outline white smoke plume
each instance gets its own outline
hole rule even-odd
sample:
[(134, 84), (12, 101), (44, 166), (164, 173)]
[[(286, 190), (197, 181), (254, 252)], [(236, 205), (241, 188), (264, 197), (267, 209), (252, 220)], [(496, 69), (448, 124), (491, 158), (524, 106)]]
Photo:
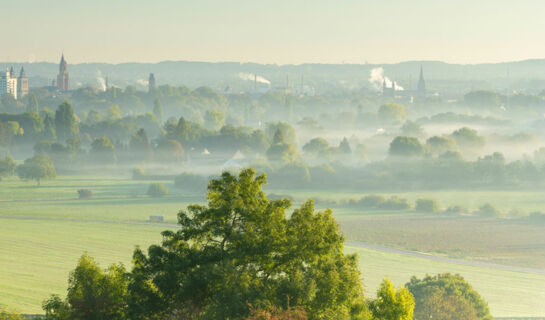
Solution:
[(97, 81), (99, 90), (103, 91), (103, 92), (107, 90), (105, 80), (102, 75), (101, 70), (97, 71)]
[(143, 86), (148, 86), (149, 83), (148, 80), (143, 79), (140, 79), (136, 80), (137, 83)]
[[(376, 89), (381, 91), (382, 87), (384, 80), (386, 84), (386, 87), (391, 88), (393, 83), (392, 80), (387, 77), (384, 76), (384, 70), (381, 66), (377, 68), (373, 68), (370, 72), (369, 78), (368, 80), (375, 88)], [(397, 83), (396, 84), (396, 90), (401, 91), (405, 89)]]
[(238, 76), (241, 79), (251, 81), (256, 81), (259, 83), (261, 83), (269, 85), (271, 84), (271, 82), (265, 78), (261, 76), (256, 76), (255, 74), (247, 73), (239, 73)]

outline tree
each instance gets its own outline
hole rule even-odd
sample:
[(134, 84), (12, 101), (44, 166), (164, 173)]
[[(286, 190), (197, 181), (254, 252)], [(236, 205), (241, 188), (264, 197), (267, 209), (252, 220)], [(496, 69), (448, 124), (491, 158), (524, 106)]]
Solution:
[(384, 123), (388, 124), (392, 124), (399, 123), (406, 117), (405, 110), (404, 106), (396, 103), (386, 103), (388, 104), (381, 105), (378, 111), (378, 116)]
[(130, 150), (135, 160), (143, 160), (141, 161), (151, 160), (153, 151), (149, 142), (146, 131), (142, 128), (140, 128), (135, 135), (132, 136), (129, 145)]
[(41, 180), (53, 179), (56, 178), (56, 173), (54, 165), (50, 158), (44, 154), (38, 154), (31, 158), (25, 160), (23, 164), (19, 165), (16, 169), (18, 175), (21, 179), (26, 180), (36, 180), (39, 187)]
[(377, 299), (370, 302), (369, 307), (374, 319), (379, 320), (412, 320), (415, 303), (413, 297), (408, 289), (404, 288), (395, 289), (390, 280), (387, 279), (382, 282), (378, 291), (377, 292)]
[(401, 128), (401, 134), (404, 136), (410, 136), (414, 137), (421, 138), (425, 137), (425, 133), (423, 129), (418, 123), (411, 121), (406, 121)]
[(38, 101), (35, 94), (31, 93), (29, 93), (27, 97), (26, 112), (32, 112), (36, 113), (40, 110), (39, 109)]
[(454, 320), (458, 319), (477, 320), (492, 320), (487, 303), (481, 297), (462, 276), (446, 273), (433, 276), (426, 275), (423, 279), (419, 279), (413, 276), (409, 282), (405, 285), (415, 298), (415, 308), (414, 313), (415, 319), (437, 319)]
[(304, 153), (315, 156), (326, 156), (326, 157), (330, 155), (330, 146), (326, 139), (320, 138), (314, 138), (308, 142), (304, 145), (302, 149)]
[(177, 141), (164, 139), (159, 142), (156, 149), (156, 153), (159, 159), (165, 162), (179, 162), (184, 160), (184, 150), (181, 144)]
[(102, 270), (94, 260), (85, 253), (79, 260), (78, 264), (74, 270), (70, 273), (67, 297), (63, 302), (58, 296), (54, 295), (43, 303), (43, 308), (46, 313), (46, 319), (57, 320), (75, 320), (102, 319), (123, 320), (127, 319), (128, 284), (129, 278), (122, 264), (113, 264), (107, 270)]
[(420, 143), (418, 139), (413, 137), (398, 136), (390, 143), (389, 150), (389, 155), (393, 156), (412, 157), (422, 156), (424, 153), (424, 147)]
[(204, 117), (205, 121), (205, 127), (216, 130), (222, 127), (225, 123), (225, 114), (223, 111), (217, 110), (207, 110)]
[(416, 199), (415, 211), (419, 212), (430, 213), (435, 213), (439, 211), (439, 207), (436, 201), (432, 199)]
[(167, 187), (163, 184), (161, 183), (152, 183), (154, 184), (150, 184), (147, 191), (147, 195), (151, 196), (152, 197), (162, 197), (168, 195), (169, 191)]
[(71, 103), (67, 101), (65, 101), (58, 107), (55, 113), (55, 122), (56, 134), (58, 139), (63, 142), (70, 138), (77, 136), (79, 134), (79, 130), (73, 110)]
[(163, 108), (161, 102), (159, 98), (156, 98), (154, 102), (154, 104), (153, 113), (159, 122), (160, 123), (162, 123), (164, 118), (163, 113)]
[(3, 157), (5, 158), (0, 157), (0, 179), (1, 181), (2, 177), (7, 177), (12, 176), (16, 167), (15, 163), (10, 156)]
[(105, 136), (97, 138), (92, 142), (91, 147), (91, 152), (96, 160), (100, 161), (115, 162), (116, 158), (115, 153), (115, 147), (109, 138)]
[(352, 152), (350, 145), (346, 137), (344, 137), (342, 141), (340, 143), (338, 148), (341, 153), (344, 154), (351, 154)]
[(451, 136), (456, 142), (463, 152), (464, 151), (472, 155), (476, 155), (481, 151), (485, 144), (485, 138), (477, 134), (477, 131), (466, 127), (464, 127), (452, 132)]
[[(23, 320), (23, 317), (17, 312), (9, 310), (6, 308), (2, 306), (0, 306), (0, 320)], [(292, 318), (295, 319), (300, 319), (298, 318)], [(255, 318), (258, 319), (260, 318)]]
[(121, 114), (120, 107), (117, 105), (111, 105), (107, 110), (106, 115), (107, 119), (112, 120), (117, 120), (121, 118)]
[(163, 231), (163, 242), (159, 245), (151, 245), (146, 254), (138, 248), (134, 254), (129, 306), (131, 319), (241, 319), (250, 315), (250, 306), (257, 309), (301, 307), (311, 319), (360, 319), (365, 310), (356, 256), (343, 254), (343, 236), (330, 211), (315, 212), (312, 201), (307, 202), (289, 216), (285, 211), (292, 205), (288, 199), (268, 200), (261, 188), (266, 181), (265, 175), (256, 176), (254, 169), (245, 169), (237, 176), (225, 171), (220, 178), (209, 181), (208, 205), (192, 205), (178, 214), (179, 230)]
[(426, 148), (428, 152), (435, 156), (443, 154), (450, 151), (452, 152), (457, 151), (457, 147), (456, 142), (453, 138), (449, 137), (433, 136), (426, 141)]

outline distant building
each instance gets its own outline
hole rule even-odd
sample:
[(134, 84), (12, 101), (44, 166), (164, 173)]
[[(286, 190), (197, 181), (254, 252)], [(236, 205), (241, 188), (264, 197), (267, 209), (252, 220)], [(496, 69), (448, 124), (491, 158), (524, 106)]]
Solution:
[(18, 79), (17, 77), (17, 95), (19, 99), (23, 97), (27, 94), (28, 94), (29, 88), (29, 83), (28, 79), (25, 74), (24, 68), (22, 66), (20, 72)]
[(383, 96), (388, 97), (395, 97), (396, 91), (396, 82), (394, 81), (393, 80), (390, 87), (387, 86), (386, 79), (383, 80), (382, 88), (382, 92)]
[(65, 90), (69, 90), (70, 86), (69, 85), (69, 74), (67, 70), (67, 63), (64, 57), (64, 55), (62, 55), (59, 67), (59, 73), (57, 77), (56, 85), (57, 89), (65, 91)]
[(426, 90), (426, 84), (424, 79), (423, 70), (422, 66), (421, 65), (420, 71), (420, 75), (418, 84), (417, 89), (417, 94), (419, 98), (425, 98), (427, 93)]
[(156, 81), (153, 73), (150, 73), (148, 82), (149, 88), (149, 93), (153, 92), (153, 91), (156, 87)]
[(18, 92), (17, 85), (18, 83), (17, 78), (13, 77), (13, 68), (11, 68), (11, 70), (0, 73), (0, 96), (6, 94), (11, 94), (16, 100), (18, 96)]

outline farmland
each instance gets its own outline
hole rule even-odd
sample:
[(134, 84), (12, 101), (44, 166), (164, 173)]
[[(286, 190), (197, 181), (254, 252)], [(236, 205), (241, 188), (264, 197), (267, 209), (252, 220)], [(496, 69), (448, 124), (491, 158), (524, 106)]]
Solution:
[[(130, 267), (132, 251), (137, 244), (144, 247), (161, 240), (160, 231), (175, 227), (176, 213), (191, 203), (203, 202), (203, 194), (189, 194), (174, 188), (172, 181), (162, 181), (170, 190), (170, 195), (160, 198), (145, 196), (150, 181), (136, 181), (121, 177), (64, 177), (44, 183), (38, 188), (32, 183), (11, 178), (0, 183), (0, 302), (26, 313), (39, 313), (42, 300), (52, 293), (63, 294), (66, 288), (67, 275), (83, 252), (87, 252), (105, 267), (110, 263), (121, 262)], [(442, 217), (415, 213), (410, 211), (363, 211), (352, 208), (334, 208), (334, 214), (342, 227), (348, 240), (355, 240), (463, 259), (468, 259), (543, 269), (545, 257), (543, 251), (543, 226), (535, 226), (505, 219), (489, 219), (469, 217)], [(490, 304), (494, 316), (539, 316), (545, 312), (540, 302), (545, 298), (545, 275), (509, 271), (437, 261), (366, 248), (348, 246), (346, 251), (359, 253), (361, 270), (368, 295), (372, 296), (380, 281), (387, 276), (397, 285), (402, 285), (413, 275), (422, 276), (427, 273), (458, 272), (468, 279)], [(451, 191), (442, 193), (431, 192), (396, 194), (412, 201), (418, 198), (434, 198), (443, 206), (458, 204), (474, 209), (487, 201), (506, 211), (516, 208), (529, 211), (545, 207), (545, 199), (540, 192), (521, 193), (517, 192), (493, 191), (476, 193)], [(266, 190), (270, 193), (292, 195), (297, 203), (309, 197), (321, 197), (319, 193), (284, 190)], [(328, 193), (335, 200), (361, 197), (359, 193), (352, 191)], [(91, 200), (78, 200), (76, 190), (82, 188), (91, 189), (94, 194)], [(149, 215), (164, 215), (166, 224), (148, 223)], [(519, 233), (520, 237), (507, 237), (512, 233)]]

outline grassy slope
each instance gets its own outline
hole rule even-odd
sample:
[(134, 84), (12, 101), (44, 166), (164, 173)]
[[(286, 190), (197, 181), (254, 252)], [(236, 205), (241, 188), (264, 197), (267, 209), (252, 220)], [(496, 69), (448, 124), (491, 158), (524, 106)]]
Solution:
[(545, 315), (545, 275), (541, 275), (517, 272), (513, 272), (480, 267), (476, 267), (429, 260), (415, 257), (410, 257), (399, 254), (382, 252), (364, 248), (347, 247), (346, 252), (358, 252), (360, 259), (360, 267), (363, 273), (364, 283), (368, 293), (374, 292), (384, 277), (389, 277), (397, 286), (401, 286), (409, 280), (412, 274), (422, 278), (426, 273), (433, 274), (448, 272), (462, 274), (489, 304), (492, 314), (496, 317), (536, 317)]

